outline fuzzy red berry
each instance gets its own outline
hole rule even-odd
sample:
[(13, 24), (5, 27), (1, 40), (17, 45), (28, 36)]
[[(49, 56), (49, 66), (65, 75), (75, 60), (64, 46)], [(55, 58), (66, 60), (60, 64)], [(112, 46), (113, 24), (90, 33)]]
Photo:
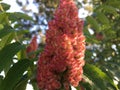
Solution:
[(98, 33), (96, 33), (96, 39), (99, 40), (103, 40), (104, 38), (103, 34), (100, 32)]

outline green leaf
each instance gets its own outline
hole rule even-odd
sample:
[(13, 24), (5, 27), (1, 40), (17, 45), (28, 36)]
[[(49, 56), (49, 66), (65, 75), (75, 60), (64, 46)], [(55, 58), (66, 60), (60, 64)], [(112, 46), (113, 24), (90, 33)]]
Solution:
[(9, 9), (10, 9), (10, 5), (9, 5), (5, 3), (1, 3), (2, 6), (5, 11)]
[(0, 30), (4, 28), (4, 27), (1, 23), (0, 26)]
[(109, 25), (107, 24), (109, 24), (109, 20), (108, 19), (103, 13), (99, 12), (97, 12), (97, 17), (101, 23)]
[(22, 35), (30, 33), (29, 32), (29, 30), (19, 30), (18, 32), (17, 30), (17, 35)]
[(32, 83), (33, 89), (35, 90), (39, 90), (37, 83), (33, 82), (35, 83)]
[(0, 85), (2, 81), (3, 80), (3, 76), (0, 75)]
[(108, 5), (101, 5), (101, 8), (106, 12), (104, 13), (108, 13), (112, 14), (116, 16), (117, 15), (116, 8), (113, 7)]
[(0, 23), (4, 25), (9, 25), (8, 14), (6, 12), (2, 12), (1, 14), (0, 12)]
[(26, 88), (28, 80), (28, 75), (26, 74), (24, 75), (23, 76), (17, 84), (15, 85), (14, 90), (26, 90)]
[[(86, 82), (82, 82), (80, 85), (83, 87), (84, 87), (85, 90), (95, 90), (92, 86), (91, 84), (90, 86), (90, 84)], [(78, 85), (77, 90), (80, 90), (80, 87)], [(78, 89), (78, 87), (79, 87), (79, 88)]]
[[(111, 77), (114, 78), (114, 76), (118, 78), (119, 80), (120, 76), (120, 65), (119, 67), (120, 63), (118, 62), (112, 62), (114, 61), (110, 62), (109, 61), (105, 63), (107, 64), (103, 65), (105, 66), (101, 68), (104, 69), (102, 68), (107, 69), (107, 74), (108, 72), (110, 76), (111, 73)], [(117, 61), (116, 59), (115, 61)]]
[(17, 42), (15, 43), (13, 43), (6, 46), (1, 50), (0, 51), (0, 72), (10, 63), (11, 63), (13, 56), (19, 51), (24, 48), (26, 48), (24, 46)]
[(19, 60), (19, 62), (15, 63), (10, 69), (7, 74), (5, 78), (2, 82), (0, 86), (0, 90), (13, 90), (13, 88), (17, 83), (23, 75), (24, 72), (26, 71), (30, 64), (30, 61), (26, 59), (22, 60)]
[(105, 75), (107, 74), (102, 71), (100, 71), (102, 70), (98, 68), (94, 65), (91, 65), (86, 63), (85, 67), (84, 68), (84, 74), (91, 80), (92, 80), (95, 85), (102, 90), (106, 90), (106, 86), (107, 88), (106, 83), (107, 83), (111, 84), (113, 87), (113, 89), (118, 90), (118, 88), (114, 83), (107, 75)]
[(4, 27), (4, 29), (0, 30), (0, 38), (1, 38), (6, 35), (12, 32), (14, 32), (14, 30), (10, 27)]
[(89, 16), (86, 18), (88, 23), (92, 26), (93, 29), (98, 30), (100, 29), (99, 26), (97, 22), (92, 16)]
[(26, 90), (27, 82), (27, 80), (25, 80), (19, 84), (14, 90)]
[(111, 6), (116, 7), (114, 8), (119, 8), (120, 10), (120, 1), (118, 0), (116, 0), (112, 1), (114, 0), (109, 0), (107, 3)]
[(17, 54), (18, 59), (23, 59), (27, 57), (26, 54), (26, 50), (20, 50)]
[(9, 33), (9, 34), (4, 36), (4, 37), (1, 38), (0, 45), (0, 50), (11, 42), (15, 36), (15, 33)]
[(120, 88), (120, 82), (119, 80), (118, 84), (119, 90)]
[(0, 23), (4, 24), (3, 23), (5, 22), (6, 14), (7, 13), (4, 12), (0, 13)]
[(15, 12), (13, 13), (9, 13), (9, 19), (13, 21), (14, 22), (22, 19), (26, 20), (30, 20), (33, 21), (32, 17), (29, 16), (23, 13), (19, 12)]

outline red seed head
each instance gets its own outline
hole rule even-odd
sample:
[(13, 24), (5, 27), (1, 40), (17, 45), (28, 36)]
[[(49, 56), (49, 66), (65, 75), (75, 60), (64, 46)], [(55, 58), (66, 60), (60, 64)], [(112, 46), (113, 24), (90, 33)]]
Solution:
[[(38, 61), (37, 76), (37, 80), (39, 88), (43, 90), (53, 90), (60, 89), (63, 85), (65, 90), (68, 90), (70, 85), (72, 85), (76, 87), (82, 79), (83, 70), (82, 67), (83, 67), (85, 63), (84, 59), (85, 45), (85, 38), (82, 31), (83, 27), (83, 22), (82, 20), (78, 18), (78, 10), (73, 0), (60, 0), (60, 3), (58, 9), (55, 11), (54, 18), (53, 20), (49, 22), (49, 28), (46, 33), (46, 45), (43, 52), (42, 52)], [(51, 81), (52, 79), (52, 83)]]
[[(35, 52), (36, 51), (38, 47), (37, 40), (37, 36), (34, 36), (31, 41), (29, 45), (26, 50), (26, 53), (29, 54), (32, 52)], [(31, 58), (34, 58), (36, 56), (34, 55), (29, 55), (31, 56), (27, 55)]]

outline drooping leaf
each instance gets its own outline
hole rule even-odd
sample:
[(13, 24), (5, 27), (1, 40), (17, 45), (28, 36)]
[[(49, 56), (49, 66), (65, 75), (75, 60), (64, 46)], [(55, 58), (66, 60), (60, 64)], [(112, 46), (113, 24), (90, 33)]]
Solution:
[(120, 80), (118, 83), (118, 87), (120, 90)]
[(14, 90), (26, 90), (27, 82), (27, 80), (25, 80), (19, 84)]
[(9, 23), (8, 14), (6, 12), (2, 12), (1, 14), (0, 12), (0, 23), (4, 25), (9, 25)]
[(8, 10), (9, 10), (10, 7), (11, 6), (5, 3), (1, 3), (2, 6), (5, 11)]
[(88, 22), (92, 27), (92, 28), (96, 30), (96, 31), (100, 29), (98, 24), (96, 20), (91, 16), (89, 16), (86, 18)]
[(106, 12), (104, 13), (109, 13), (114, 15), (115, 17), (117, 14), (116, 8), (113, 7), (108, 5), (102, 5), (101, 8)]
[(120, 63), (120, 62), (107, 62), (107, 64), (103, 65), (105, 66), (101, 68), (107, 69), (107, 73), (109, 73), (109, 75), (113, 75), (110, 77), (114, 78), (114, 76), (118, 78), (120, 78), (120, 65), (119, 67)]
[(106, 84), (107, 83), (111, 84), (113, 87), (113, 89), (118, 90), (118, 88), (110, 78), (102, 71), (100, 71), (102, 70), (97, 67), (93, 65), (87, 64), (86, 64), (84, 68), (84, 74), (91, 80), (92, 80), (95, 85), (102, 90), (106, 90), (107, 87)]
[(37, 83), (33, 82), (32, 85), (34, 90), (39, 90)]
[(0, 45), (0, 50), (11, 42), (15, 36), (15, 33), (9, 33), (9, 34), (4, 36), (4, 37), (1, 38)]
[(0, 38), (1, 38), (8, 34), (12, 32), (14, 32), (14, 30), (10, 27), (4, 27), (4, 29), (0, 30)]
[(19, 30), (18, 32), (17, 30), (17, 35), (22, 35), (30, 33), (29, 32), (29, 30)]
[(22, 77), (16, 85), (15, 84), (14, 90), (26, 90), (26, 88), (28, 80), (29, 79), (27, 74), (23, 75)]
[(109, 24), (109, 20), (108, 19), (103, 13), (99, 12), (97, 12), (97, 16), (99, 21), (103, 24), (107, 24), (108, 25)]
[(30, 64), (30, 61), (26, 59), (22, 60), (18, 60), (20, 61), (16, 63), (11, 67), (6, 76), (2, 82), (0, 86), (0, 90), (13, 90), (13, 88), (17, 83), (23, 75), (24, 72), (26, 71)]
[[(82, 82), (81, 84), (82, 88), (83, 86), (85, 90), (95, 90), (93, 86), (92, 88), (92, 84), (91, 86), (90, 84), (86, 82)], [(81, 90), (79, 86), (78, 85), (77, 90)], [(78, 87), (79, 87), (79, 88), (78, 89)]]
[(1, 23), (0, 26), (0, 30), (4, 28), (4, 27)]
[(17, 21), (22, 19), (26, 20), (30, 20), (33, 21), (32, 17), (29, 16), (23, 13), (19, 12), (15, 12), (13, 13), (8, 13), (10, 21), (11, 20), (13, 21), (11, 22)]
[(3, 76), (0, 75), (0, 85), (2, 81), (3, 80)]
[(4, 24), (5, 22), (6, 14), (7, 13), (3, 12), (1, 13), (0, 14), (0, 23)]
[(116, 0), (112, 1), (114, 0), (110, 0), (106, 3), (109, 4), (111, 6), (116, 7), (114, 8), (119, 8), (120, 10), (120, 1), (118, 0)]
[(0, 51), (0, 73), (7, 65), (7, 64), (11, 63), (13, 56), (19, 51), (24, 48), (26, 48), (24, 46), (17, 42), (15, 43), (13, 43), (6, 46), (1, 50)]
[(26, 51), (24, 50), (20, 50), (17, 54), (18, 59), (24, 59), (28, 56), (26, 56)]

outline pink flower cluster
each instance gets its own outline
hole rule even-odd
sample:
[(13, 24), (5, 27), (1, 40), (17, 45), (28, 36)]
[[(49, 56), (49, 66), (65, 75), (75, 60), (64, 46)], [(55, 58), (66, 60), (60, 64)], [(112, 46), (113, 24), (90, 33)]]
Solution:
[(64, 88), (64, 90), (69, 90), (69, 86), (71, 85), (75, 87), (78, 86), (79, 83), (82, 79), (83, 70), (82, 67), (83, 67), (85, 63), (84, 59), (85, 45), (85, 38), (82, 31), (83, 25), (83, 21), (78, 18), (78, 10), (73, 0), (60, 0), (60, 4), (57, 10), (55, 11), (54, 18), (53, 20), (49, 22), (49, 28), (46, 33), (46, 45), (44, 50), (41, 54), (38, 63), (37, 76), (37, 80), (39, 88), (42, 90), (58, 90), (62, 88)]
[[(37, 36), (34, 36), (31, 41), (29, 45), (26, 50), (26, 53), (29, 54), (36, 51), (38, 47), (37, 40)], [(36, 56), (33, 54), (32, 55), (28, 55), (28, 57), (33, 58)]]

